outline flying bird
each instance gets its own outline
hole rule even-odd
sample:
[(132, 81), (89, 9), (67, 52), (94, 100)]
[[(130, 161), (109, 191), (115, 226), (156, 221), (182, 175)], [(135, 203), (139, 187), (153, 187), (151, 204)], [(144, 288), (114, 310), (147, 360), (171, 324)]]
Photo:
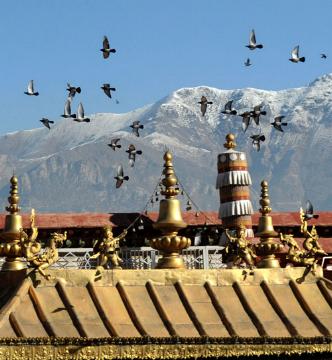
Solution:
[(260, 143), (261, 141), (265, 141), (265, 136), (260, 134), (256, 134), (258, 135), (253, 135), (249, 137), (252, 139), (253, 139), (252, 142), (254, 148), (258, 151), (260, 151)]
[(74, 97), (76, 93), (81, 93), (81, 89), (80, 87), (76, 87), (72, 86), (68, 83), (67, 84), (67, 89), (65, 89), (69, 92), (68, 96), (69, 98), (73, 98)]
[(116, 53), (116, 49), (114, 49), (110, 48), (109, 42), (107, 37), (105, 36), (104, 35), (103, 42), (103, 48), (99, 50), (103, 52), (103, 56), (105, 60), (106, 59), (109, 57), (110, 53)]
[(307, 200), (306, 204), (306, 208), (303, 216), (304, 220), (310, 220), (314, 218), (316, 219), (320, 216), (316, 214), (314, 214), (313, 207), (312, 203), (308, 200)]
[(111, 91), (116, 91), (116, 88), (110, 87), (110, 84), (108, 83), (104, 84), (103, 85), (101, 88), (104, 92), (109, 98), (112, 98), (111, 93)]
[(323, 53), (321, 55), (322, 60), (323, 59), (327, 59), (327, 55)]
[(41, 118), (43, 119), (39, 121), (42, 122), (43, 125), (49, 129), (51, 129), (50, 124), (54, 124), (54, 121), (49, 120), (46, 118)]
[(132, 144), (131, 143), (126, 151), (129, 155), (129, 162), (131, 167), (134, 167), (135, 159), (136, 159), (136, 155), (141, 155), (142, 153), (142, 151), (140, 150), (136, 150), (135, 146)]
[(237, 113), (238, 112), (234, 109), (232, 109), (232, 106), (233, 100), (231, 100), (227, 102), (225, 106), (223, 111), (220, 112), (226, 115), (236, 115)]
[(250, 124), (251, 120), (251, 112), (247, 111), (239, 115), (240, 116), (242, 117), (242, 128), (245, 133), (247, 129)]
[(120, 140), (120, 138), (113, 138), (115, 139), (111, 139), (111, 143), (107, 145), (110, 146), (115, 152), (116, 148), (121, 148), (121, 144), (118, 144), (118, 143)]
[(123, 168), (122, 165), (119, 165), (117, 171), (117, 176), (113, 178), (117, 180), (116, 183), (116, 188), (120, 188), (124, 180), (128, 181), (129, 179), (129, 177), (128, 176), (124, 176)]
[(291, 58), (288, 60), (294, 63), (303, 62), (305, 62), (305, 57), (301, 57), (300, 59), (299, 55), (299, 45), (295, 47), (294, 48), (291, 53)]
[(282, 122), (282, 119), (286, 117), (284, 116), (278, 116), (274, 118), (274, 122), (271, 123), (272, 126), (277, 130), (283, 132), (282, 126), (287, 126), (288, 123), (286, 122)]
[(116, 98), (116, 104), (119, 104), (120, 103)]
[(38, 96), (39, 94), (39, 92), (35, 92), (34, 89), (34, 85), (33, 80), (30, 80), (28, 84), (27, 91), (23, 93), (27, 94), (25, 95), (34, 96)]
[(64, 110), (64, 114), (62, 115), (61, 116), (65, 118), (76, 118), (76, 114), (71, 114), (71, 101), (69, 97), (65, 103)]
[(204, 116), (206, 112), (207, 108), (208, 103), (209, 104), (213, 104), (213, 102), (208, 101), (206, 97), (204, 96), (202, 96), (201, 99), (201, 101), (197, 103), (201, 104), (201, 110), (202, 116)]
[(249, 58), (248, 57), (244, 64), (246, 67), (247, 65), (247, 67), (252, 65), (252, 63), (251, 63)]
[(79, 103), (77, 113), (76, 119), (75, 117), (74, 121), (81, 122), (90, 122), (90, 118), (86, 118), (84, 115), (84, 109), (82, 103)]
[(139, 129), (143, 129), (144, 127), (144, 125), (140, 124), (140, 121), (134, 121), (130, 127), (132, 128), (132, 132), (138, 137), (139, 137)]
[(257, 126), (258, 125), (259, 125), (260, 116), (262, 115), (266, 115), (266, 111), (261, 111), (262, 105), (257, 105), (256, 107), (255, 105), (253, 112), (252, 110), (251, 115), (253, 119)]
[(249, 45), (246, 45), (246, 47), (247, 47), (251, 50), (255, 50), (256, 48), (261, 49), (263, 48), (263, 45), (261, 44), (257, 44), (256, 41), (255, 33), (254, 29), (253, 29), (250, 34)]

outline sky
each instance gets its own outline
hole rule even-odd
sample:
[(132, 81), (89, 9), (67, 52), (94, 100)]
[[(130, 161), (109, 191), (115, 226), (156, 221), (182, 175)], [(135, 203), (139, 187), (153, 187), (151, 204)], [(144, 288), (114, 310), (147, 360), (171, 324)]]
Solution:
[[(57, 122), (63, 112), (67, 82), (82, 88), (82, 93), (76, 97), (72, 108), (75, 113), (79, 100), (83, 103), (86, 114), (105, 112), (122, 113), (153, 103), (182, 87), (210, 86), (222, 89), (229, 89), (250, 87), (273, 90), (305, 86), (319, 76), (331, 72), (332, 56), (331, 27), (332, 0), (280, 0), (276, 1), (256, 0), (167, 0), (28, 0), (3, 0), (1, 4), (0, 21), (0, 79), (1, 85), (0, 134), (43, 126), (39, 121), (43, 116)], [(110, 44), (118, 51), (105, 60), (100, 50), (104, 34), (108, 36)], [(257, 41), (265, 46), (262, 50), (251, 51), (244, 46), (248, 44), (250, 29), (255, 29)], [(289, 61), (291, 49), (300, 44), (300, 56), (306, 56), (306, 63), (294, 64)], [(107, 98), (100, 88), (104, 83), (109, 83), (117, 89), (112, 99)], [(41, 94), (37, 97), (24, 95), (27, 85), (32, 78), (35, 83), (35, 90)], [(242, 65), (249, 56), (253, 65), (249, 67)], [(325, 61), (320, 58), (320, 53), (326, 53), (328, 57)]]

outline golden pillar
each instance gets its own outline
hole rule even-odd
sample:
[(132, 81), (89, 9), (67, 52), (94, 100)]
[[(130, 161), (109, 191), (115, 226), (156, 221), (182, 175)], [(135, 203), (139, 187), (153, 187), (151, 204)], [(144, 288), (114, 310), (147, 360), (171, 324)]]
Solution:
[(185, 268), (184, 262), (180, 255), (180, 251), (190, 246), (191, 240), (185, 237), (177, 235), (178, 231), (186, 227), (188, 225), (182, 219), (180, 202), (176, 197), (180, 191), (175, 187), (177, 184), (177, 180), (175, 176), (172, 161), (172, 155), (168, 150), (164, 155), (164, 168), (163, 173), (164, 177), (162, 183), (164, 187), (160, 193), (166, 197), (160, 201), (159, 217), (153, 227), (161, 231), (163, 235), (161, 237), (153, 239), (150, 242), (151, 247), (160, 251), (162, 255), (158, 262), (156, 268)]
[(274, 230), (272, 218), (269, 214), (272, 210), (270, 206), (270, 202), (268, 190), (268, 182), (264, 180), (261, 183), (261, 196), (260, 203), (261, 207), (259, 210), (261, 214), (260, 219), (259, 217), (258, 231), (255, 236), (260, 237), (260, 243), (255, 246), (257, 254), (262, 257), (261, 261), (258, 263), (258, 267), (263, 268), (276, 268), (280, 267), (279, 260), (275, 258), (275, 253), (279, 252), (283, 245), (273, 239), (279, 237), (279, 234)]

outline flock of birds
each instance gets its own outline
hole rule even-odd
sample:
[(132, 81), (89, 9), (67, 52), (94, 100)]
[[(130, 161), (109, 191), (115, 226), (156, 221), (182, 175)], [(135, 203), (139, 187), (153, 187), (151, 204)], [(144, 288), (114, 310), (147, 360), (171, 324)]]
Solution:
[[(257, 126), (260, 126), (260, 116), (266, 115), (266, 111), (262, 110), (263, 105), (261, 104), (254, 107), (253, 110), (246, 111), (240, 114), (232, 107), (233, 101), (231, 100), (225, 104), (224, 110), (220, 112), (225, 115), (239, 115), (242, 119), (242, 128), (245, 133), (250, 124), (252, 119)], [(284, 132), (282, 127), (287, 126), (288, 122), (283, 122), (285, 115), (275, 116), (274, 120), (271, 124), (276, 131)], [(265, 137), (260, 130), (260, 134), (255, 134), (249, 137), (252, 139), (252, 145), (256, 151), (260, 151), (260, 143), (265, 141)], [(256, 38), (254, 29), (250, 33), (249, 44), (245, 46), (251, 50), (260, 49), (264, 48), (262, 44), (257, 44)], [(299, 45), (296, 45), (291, 52), (291, 58), (288, 60), (294, 63), (305, 62), (305, 57), (299, 57)], [(208, 106), (214, 103), (207, 100), (206, 96), (202, 96), (200, 101), (198, 102), (201, 107), (201, 113), (204, 118)], [(244, 64), (246, 66), (253, 65), (248, 57)], [(326, 59), (327, 55), (322, 52), (321, 57), (322, 59)]]

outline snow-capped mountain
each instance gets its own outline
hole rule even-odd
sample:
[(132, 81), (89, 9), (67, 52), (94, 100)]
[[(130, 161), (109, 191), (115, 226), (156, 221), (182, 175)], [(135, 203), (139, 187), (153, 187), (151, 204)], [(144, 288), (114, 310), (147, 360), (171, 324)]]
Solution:
[[(306, 87), (277, 91), (269, 91), (250, 88), (233, 90), (218, 89), (204, 86), (179, 89), (156, 103), (125, 114), (91, 114), (91, 123), (77, 123), (69, 119), (59, 120), (51, 130), (42, 128), (6, 134), (0, 138), (0, 206), (3, 210), (7, 201), (10, 178), (14, 170), (20, 181), (21, 204), (24, 211), (34, 206), (37, 212), (82, 211), (110, 212), (131, 211), (141, 211), (149, 200), (162, 171), (162, 155), (167, 146), (173, 153), (176, 172), (185, 189), (202, 210), (218, 210), (219, 198), (215, 185), (217, 170), (217, 155), (224, 150), (223, 145), (227, 133), (232, 132), (236, 135), (237, 149), (248, 153), (250, 171), (253, 181), (251, 194), (257, 210), (261, 179), (267, 179), (270, 184), (270, 193), (273, 210), (286, 211), (296, 210), (309, 198), (317, 210), (332, 210), (332, 74), (328, 74), (314, 81)], [(238, 116), (226, 116), (220, 113), (228, 100), (233, 100), (233, 106), (240, 113), (251, 109), (256, 105), (263, 104), (267, 116), (261, 116), (261, 129), (252, 123), (245, 134), (242, 130), (242, 118)], [(134, 169), (129, 166), (126, 150), (132, 142), (144, 155), (138, 156)], [(115, 188), (116, 167), (121, 163), (130, 179), (119, 189)], [(285, 115), (288, 123), (284, 133), (276, 131), (270, 124), (277, 115)], [(260, 152), (254, 151), (249, 136), (260, 132), (265, 135), (266, 141), (262, 143)], [(144, 127), (139, 138), (133, 135), (129, 126), (135, 120), (140, 120)], [(214, 104), (209, 105), (205, 117), (201, 117), (199, 101), (202, 95)], [(112, 137), (121, 137), (122, 148), (114, 151), (107, 145)]]

